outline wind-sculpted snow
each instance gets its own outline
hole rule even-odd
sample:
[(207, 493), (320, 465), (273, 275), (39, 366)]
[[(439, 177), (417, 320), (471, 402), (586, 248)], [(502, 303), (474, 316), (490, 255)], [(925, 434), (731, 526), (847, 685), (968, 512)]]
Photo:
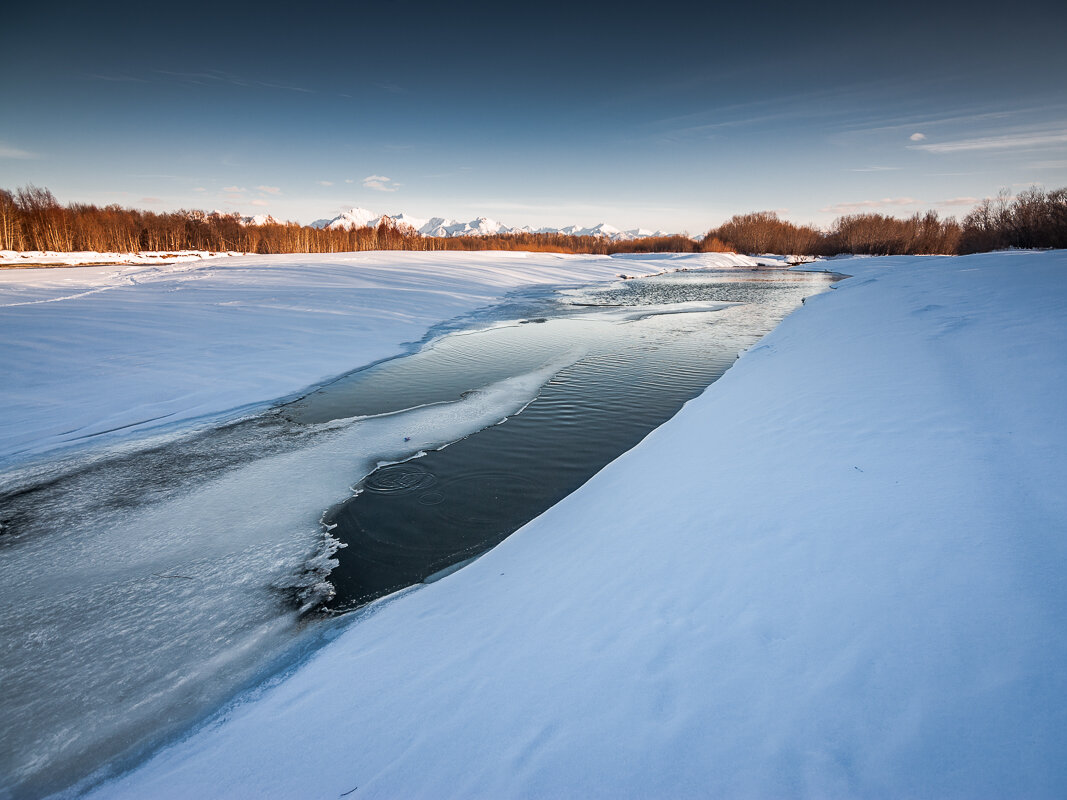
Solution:
[(102, 798), (295, 797), (1061, 797), (1067, 794), (1067, 590), (1062, 578), (1067, 568), (1067, 430), (1061, 415), (1067, 380), (1067, 254), (1061, 251), (940, 258), (860, 259), (834, 262), (834, 269), (857, 276), (807, 303), (681, 413), (569, 497), (465, 569), (371, 608), (291, 675), (231, 708), (211, 724), (94, 795)]

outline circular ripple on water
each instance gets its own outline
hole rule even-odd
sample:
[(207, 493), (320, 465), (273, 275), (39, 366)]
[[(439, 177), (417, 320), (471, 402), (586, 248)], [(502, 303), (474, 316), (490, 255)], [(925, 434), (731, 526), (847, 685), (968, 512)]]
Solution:
[(422, 466), (415, 464), (397, 464), (379, 468), (365, 479), (362, 487), (367, 491), (378, 494), (401, 494), (413, 492), (428, 488), (436, 482), (436, 477)]
[(418, 498), (418, 502), (423, 505), (437, 505), (445, 501), (445, 497), (443, 493), (436, 491), (432, 491), (423, 494)]

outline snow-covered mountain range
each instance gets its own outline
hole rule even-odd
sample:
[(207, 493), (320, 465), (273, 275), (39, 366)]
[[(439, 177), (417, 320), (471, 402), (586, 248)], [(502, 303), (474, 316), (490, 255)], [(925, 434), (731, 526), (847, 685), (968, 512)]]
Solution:
[(589, 227), (573, 225), (560, 228), (511, 227), (486, 217), (479, 217), (470, 221), (462, 221), (441, 217), (422, 219), (401, 213), (393, 215), (380, 214), (361, 208), (353, 208), (332, 218), (316, 220), (310, 224), (313, 228), (346, 229), (362, 227), (376, 227), (380, 224), (406, 226), (425, 236), (446, 237), (518, 233), (557, 233), (569, 235), (602, 237), (615, 241), (622, 241), (657, 236), (672, 235), (663, 231), (652, 231), (644, 229), (621, 230), (606, 223), (602, 223)]

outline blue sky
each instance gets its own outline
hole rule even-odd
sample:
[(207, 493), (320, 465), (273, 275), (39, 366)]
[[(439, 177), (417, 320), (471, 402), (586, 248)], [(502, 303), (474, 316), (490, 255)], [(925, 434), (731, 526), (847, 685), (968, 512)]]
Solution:
[(511, 225), (611, 224), (699, 232), (735, 213), (769, 209), (795, 220), (826, 224), (840, 213), (873, 210), (905, 215), (927, 207), (958, 215), (1001, 188), (1067, 186), (1067, 12), (1061, 2), (971, 3), (967, 9), (910, 2), (868, 8), (852, 3), (738, 5), (649, 3), (507, 5), (474, 1), (461, 4), (393, 2), (299, 5), (154, 6), (114, 3), (27, 6), (7, 13), (0, 48), (0, 186), (10, 188), (30, 182), (51, 188), (61, 200), (167, 209), (186, 207), (263, 212), (307, 222), (357, 204), (381, 212), (464, 218), (485, 214)]

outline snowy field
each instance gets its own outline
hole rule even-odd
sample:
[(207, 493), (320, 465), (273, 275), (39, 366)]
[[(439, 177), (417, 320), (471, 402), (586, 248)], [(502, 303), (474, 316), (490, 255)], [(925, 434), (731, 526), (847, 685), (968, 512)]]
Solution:
[[(282, 797), (1061, 797), (1067, 794), (1067, 592), (1063, 578), (1067, 562), (1067, 429), (1061, 416), (1067, 381), (1067, 252), (1001, 253), (954, 258), (888, 258), (835, 261), (834, 269), (856, 276), (808, 302), (682, 412), (576, 492), (470, 566), (438, 582), (388, 598), (353, 618), (341, 634), (293, 671), (236, 703), (212, 722), (93, 796), (105, 798)], [(317, 283), (306, 299), (277, 305), (334, 314), (347, 339), (360, 324), (389, 331), (353, 359), (376, 359), (426, 327), (424, 284), (413, 281), (411, 306), (361, 319), (375, 304), (329, 294), (342, 281), (336, 269), (295, 257), (268, 269), (237, 261), (225, 269), (248, 270), (237, 299), (254, 297), (249, 319), (270, 305), (270, 274), (289, 275), (302, 264)], [(144, 396), (145, 414), (171, 410), (186, 417), (297, 388), (330, 371), (329, 358), (312, 350), (296, 376), (278, 366), (301, 362), (279, 345), (293, 330), (278, 339), (253, 343), (247, 362), (271, 370), (259, 384), (232, 374), (233, 387), (214, 394), (216, 405), (183, 394), (180, 402)], [(476, 259), (451, 296), (442, 285), (428, 314), (452, 315), (519, 281), (517, 274), (489, 272), (475, 291)], [(592, 278), (622, 271), (618, 260), (544, 261), (542, 279)], [(57, 433), (33, 415), (20, 447), (41, 448), (57, 441)], [(214, 284), (169, 278), (179, 296)], [(66, 290), (34, 286), (23, 291), (43, 299)], [(47, 365), (84, 375), (63, 356)], [(322, 334), (291, 340), (296, 353)]]

